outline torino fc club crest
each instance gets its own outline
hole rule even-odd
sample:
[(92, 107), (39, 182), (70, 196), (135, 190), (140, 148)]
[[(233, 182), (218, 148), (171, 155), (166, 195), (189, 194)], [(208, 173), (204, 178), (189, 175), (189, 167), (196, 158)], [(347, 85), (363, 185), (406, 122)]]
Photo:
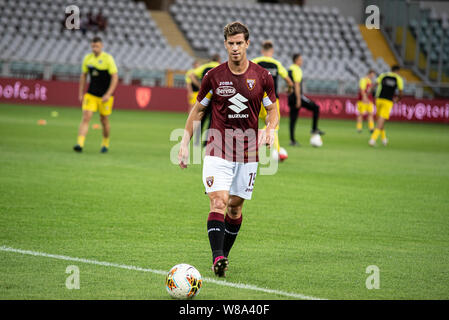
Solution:
[(206, 177), (206, 182), (208, 186), (208, 187), (212, 187), (212, 186), (214, 182), (214, 177), (212, 176), (208, 176), (210, 177)]
[(248, 79), (246, 80), (248, 89), (251, 90), (255, 87), (256, 81), (255, 79)]
[(140, 108), (146, 108), (149, 103), (151, 99), (151, 89), (146, 87), (140, 87), (136, 89), (135, 93), (135, 97), (138, 104)]

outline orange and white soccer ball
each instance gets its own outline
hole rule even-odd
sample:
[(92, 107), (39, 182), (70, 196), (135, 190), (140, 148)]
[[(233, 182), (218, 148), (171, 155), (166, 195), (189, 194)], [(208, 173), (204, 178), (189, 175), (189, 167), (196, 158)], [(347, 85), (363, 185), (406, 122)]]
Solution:
[(282, 161), (286, 160), (288, 158), (288, 154), (286, 150), (287, 149), (285, 149), (282, 147), (280, 147), (279, 154), (279, 160)]
[(286, 150), (282, 147), (280, 147), (279, 152), (274, 148), (272, 148), (271, 152), (271, 156), (273, 160), (280, 161), (282, 162), (288, 158), (288, 154)]
[(171, 268), (166, 277), (166, 281), (165, 282), (167, 291), (170, 296), (176, 299), (191, 299), (198, 295), (202, 286), (202, 279), (201, 275), (198, 270), (194, 267), (188, 264), (178, 264)]

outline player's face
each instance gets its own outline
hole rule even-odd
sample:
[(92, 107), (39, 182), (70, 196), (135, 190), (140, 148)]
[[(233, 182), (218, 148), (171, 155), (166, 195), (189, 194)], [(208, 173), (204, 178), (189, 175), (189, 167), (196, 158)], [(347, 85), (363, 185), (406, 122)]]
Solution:
[(267, 50), (263, 50), (262, 53), (262, 55), (270, 57), (273, 57), (274, 55), (274, 48)]
[(302, 56), (299, 56), (296, 61), (296, 64), (301, 67), (303, 63), (303, 61)]
[(228, 53), (229, 60), (235, 62), (239, 62), (246, 58), (246, 51), (249, 45), (249, 41), (250, 40), (246, 41), (245, 40), (243, 32), (242, 34), (238, 34), (231, 36), (228, 37), (225, 41), (225, 46)]
[(91, 45), (92, 52), (96, 55), (100, 54), (103, 48), (103, 43), (101, 42), (92, 42)]

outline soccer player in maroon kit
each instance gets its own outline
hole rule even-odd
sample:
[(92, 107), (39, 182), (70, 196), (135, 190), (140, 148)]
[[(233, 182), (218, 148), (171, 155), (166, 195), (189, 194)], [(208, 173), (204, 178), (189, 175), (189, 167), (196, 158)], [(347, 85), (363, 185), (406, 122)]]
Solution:
[[(275, 129), (279, 121), (276, 105), (276, 99), (273, 79), (267, 70), (248, 60), (246, 52), (249, 45), (249, 32), (246, 26), (239, 22), (232, 22), (224, 28), (224, 44), (228, 54), (228, 61), (209, 71), (203, 79), (197, 100), (188, 117), (178, 156), (178, 161), (181, 168), (186, 168), (189, 155), (189, 143), (194, 131), (194, 123), (199, 124), (207, 108), (211, 108), (211, 121), (206, 148), (206, 153), (203, 164), (203, 182), (210, 201), (210, 210), (207, 222), (208, 236), (212, 252), (213, 270), (217, 276), (223, 277), (228, 266), (228, 255), (239, 231), (242, 221), (242, 208), (245, 200), (251, 199), (258, 166), (258, 149), (261, 144), (269, 146), (273, 145)], [(258, 117), (262, 102), (267, 112), (267, 129), (258, 130)]]

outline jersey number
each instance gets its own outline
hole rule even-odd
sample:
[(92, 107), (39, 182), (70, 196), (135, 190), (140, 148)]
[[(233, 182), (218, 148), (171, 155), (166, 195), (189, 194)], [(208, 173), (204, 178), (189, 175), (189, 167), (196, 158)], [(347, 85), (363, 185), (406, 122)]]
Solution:
[(248, 186), (250, 186), (248, 187), (254, 186), (256, 175), (256, 173), (250, 173), (249, 175), (250, 177)]

